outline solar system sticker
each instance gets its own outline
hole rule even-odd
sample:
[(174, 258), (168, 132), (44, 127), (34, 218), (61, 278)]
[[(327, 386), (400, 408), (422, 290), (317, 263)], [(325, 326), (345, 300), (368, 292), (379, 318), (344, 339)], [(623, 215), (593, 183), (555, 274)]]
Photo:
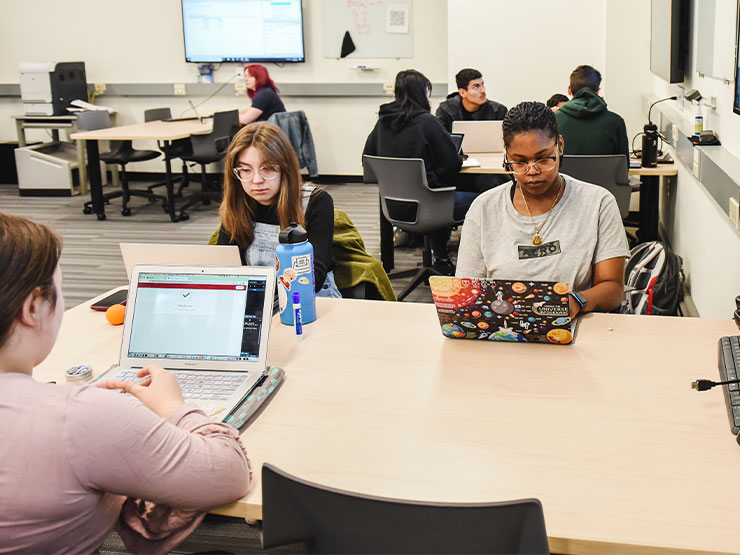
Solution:
[(433, 276), (429, 281), (440, 322), (442, 333), (449, 338), (521, 342), (539, 342), (555, 344), (570, 344), (573, 338), (569, 313), (568, 285), (563, 282), (554, 282), (514, 280), (503, 280)]

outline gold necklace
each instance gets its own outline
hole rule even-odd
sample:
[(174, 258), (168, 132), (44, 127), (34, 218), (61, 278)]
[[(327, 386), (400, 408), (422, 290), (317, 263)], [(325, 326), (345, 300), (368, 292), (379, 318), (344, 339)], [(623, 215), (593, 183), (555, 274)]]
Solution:
[(520, 184), (519, 188), (521, 195), (524, 201), (527, 212), (535, 232), (531, 242), (537, 246), (542, 243), (542, 239), (539, 234), (549, 219), (552, 210), (558, 201), (564, 188), (564, 178), (560, 175), (561, 183), (558, 193), (548, 211), (545, 219), (539, 227), (537, 227), (533, 219), (524, 194), (523, 189)]

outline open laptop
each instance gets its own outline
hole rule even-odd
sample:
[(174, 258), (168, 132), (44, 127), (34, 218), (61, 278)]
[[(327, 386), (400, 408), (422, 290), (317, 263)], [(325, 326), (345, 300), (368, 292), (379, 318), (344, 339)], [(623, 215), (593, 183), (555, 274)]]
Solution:
[(136, 371), (150, 364), (156, 364), (174, 372), (180, 384), (185, 400), (197, 403), (213, 420), (222, 421), (236, 408), (268, 369), (266, 362), (276, 277), (274, 269), (263, 267), (220, 267), (137, 265), (132, 272), (129, 288), (129, 294), (118, 365), (107, 371), (100, 379), (137, 380)]
[(494, 341), (535, 342), (555, 344), (568, 344), (573, 341), (574, 325), (569, 316), (568, 284), (562, 282), (519, 280), (504, 280), (480, 278), (461, 278), (446, 276), (433, 276), (428, 279), (443, 335), (457, 339), (484, 339)]
[(492, 153), (504, 151), (504, 146), (502, 128), (502, 121), (498, 120), (485, 120), (481, 121), (452, 121), (452, 133), (463, 134), (464, 138), (462, 144), (463, 151), (470, 156), (474, 156), (479, 153)]
[(133, 267), (138, 264), (166, 264), (204, 266), (241, 266), (241, 261), (238, 247), (234, 245), (213, 245), (163, 244), (133, 243), (120, 243), (120, 248), (127, 275), (130, 281)]

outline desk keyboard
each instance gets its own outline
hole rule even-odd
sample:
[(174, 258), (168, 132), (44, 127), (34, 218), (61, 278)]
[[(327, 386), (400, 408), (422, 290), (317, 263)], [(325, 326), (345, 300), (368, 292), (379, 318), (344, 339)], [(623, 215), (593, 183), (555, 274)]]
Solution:
[[(737, 380), (740, 376), (740, 336), (729, 336), (720, 338), (719, 343), (719, 367), (720, 381), (733, 380)], [(733, 434), (737, 434), (740, 430), (740, 384), (736, 383), (722, 386), (724, 396), (730, 422), (731, 429)]]
[[(199, 405), (209, 416), (216, 405), (219, 401), (225, 401), (249, 378), (250, 374), (239, 372), (200, 371), (196, 372), (188, 371), (168, 370), (176, 376), (185, 401), (193, 402)], [(111, 379), (125, 381), (142, 381), (136, 375), (137, 369), (121, 369)]]

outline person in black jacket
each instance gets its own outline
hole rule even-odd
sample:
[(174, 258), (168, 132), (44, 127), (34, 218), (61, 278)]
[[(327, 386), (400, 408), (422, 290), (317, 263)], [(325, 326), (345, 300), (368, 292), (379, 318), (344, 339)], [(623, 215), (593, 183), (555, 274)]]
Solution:
[[(423, 158), (429, 188), (454, 186), (463, 161), (448, 134), (431, 111), (429, 100), (431, 92), (431, 82), (421, 73), (414, 70), (406, 70), (398, 73), (395, 82), (395, 100), (380, 107), (378, 121), (367, 139), (363, 154), (403, 158)], [(447, 243), (451, 231), (449, 227), (429, 234), (430, 241), (435, 260), (434, 264), (440, 273), (454, 274), (454, 267), (448, 256)], [(476, 196), (470, 192), (456, 192), (455, 217), (461, 219)]]

